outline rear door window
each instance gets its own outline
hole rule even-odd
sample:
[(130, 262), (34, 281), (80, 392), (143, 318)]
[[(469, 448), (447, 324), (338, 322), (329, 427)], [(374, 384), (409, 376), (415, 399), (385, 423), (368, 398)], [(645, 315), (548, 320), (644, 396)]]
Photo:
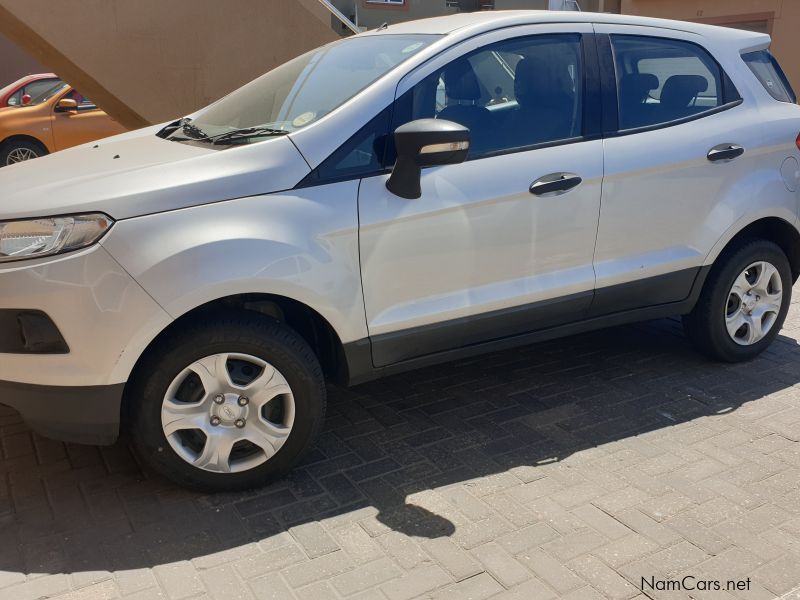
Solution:
[(782, 102), (793, 103), (797, 101), (796, 95), (778, 62), (767, 49), (748, 53), (742, 55), (743, 60), (748, 66), (769, 94), (775, 99)]
[(619, 108), (619, 128), (623, 130), (662, 125), (684, 120), (723, 106), (739, 96), (733, 92), (732, 86), (720, 67), (706, 51), (697, 45), (679, 40), (641, 36), (611, 35), (616, 68)]

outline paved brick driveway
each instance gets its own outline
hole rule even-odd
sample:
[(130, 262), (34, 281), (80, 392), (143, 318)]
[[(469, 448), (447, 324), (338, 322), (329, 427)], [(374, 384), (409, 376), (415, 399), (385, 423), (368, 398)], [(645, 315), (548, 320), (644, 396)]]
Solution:
[[(795, 304), (783, 333), (770, 352), (751, 364), (730, 366), (707, 363), (690, 350), (677, 321), (662, 321), (604, 331), (396, 377), (348, 391), (332, 389), (327, 429), (314, 454), (288, 480), (254, 493), (211, 496), (191, 494), (142, 472), (123, 443), (110, 448), (69, 446), (32, 436), (13, 411), (0, 407), (0, 599), (210, 598), (224, 599), (311, 598), (493, 598), (593, 600), (597, 598), (800, 599), (800, 400), (800, 304)], [(699, 580), (750, 580), (750, 591), (641, 591), (642, 576), (657, 584), (687, 574)]]

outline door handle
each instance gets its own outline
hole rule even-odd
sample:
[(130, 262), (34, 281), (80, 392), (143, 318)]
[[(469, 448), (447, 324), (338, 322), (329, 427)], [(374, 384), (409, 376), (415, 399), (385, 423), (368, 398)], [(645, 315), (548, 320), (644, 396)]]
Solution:
[(727, 161), (732, 160), (744, 154), (745, 150), (741, 145), (727, 143), (716, 146), (710, 150), (707, 156), (708, 160), (713, 162), (722, 161)]
[(574, 173), (555, 173), (544, 176), (535, 181), (530, 187), (530, 193), (539, 196), (554, 196), (563, 194), (573, 189), (582, 183), (582, 178)]

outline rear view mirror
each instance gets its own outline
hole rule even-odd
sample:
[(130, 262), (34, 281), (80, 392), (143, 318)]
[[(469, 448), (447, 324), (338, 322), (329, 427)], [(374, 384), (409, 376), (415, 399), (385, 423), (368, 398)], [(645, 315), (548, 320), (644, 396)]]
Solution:
[(421, 119), (403, 125), (395, 130), (395, 141), (397, 152), (397, 160), (392, 173), (386, 185), (387, 189), (396, 195), (408, 199), (415, 199), (421, 197), (421, 171), (423, 167), (457, 164), (466, 160), (470, 145), (470, 132), (466, 127), (450, 121), (435, 119)]
[(76, 111), (78, 106), (77, 102), (74, 99), (64, 98), (59, 100), (56, 106), (56, 112), (69, 112)]

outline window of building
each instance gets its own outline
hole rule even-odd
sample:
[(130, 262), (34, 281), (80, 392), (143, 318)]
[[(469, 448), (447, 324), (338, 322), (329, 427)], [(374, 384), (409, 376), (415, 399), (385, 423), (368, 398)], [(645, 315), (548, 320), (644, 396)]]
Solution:
[(719, 66), (707, 52), (697, 45), (687, 42), (662, 38), (618, 35), (611, 35), (617, 74), (619, 102), (619, 128), (623, 130), (664, 124), (693, 117), (722, 106), (732, 100), (732, 87)]

